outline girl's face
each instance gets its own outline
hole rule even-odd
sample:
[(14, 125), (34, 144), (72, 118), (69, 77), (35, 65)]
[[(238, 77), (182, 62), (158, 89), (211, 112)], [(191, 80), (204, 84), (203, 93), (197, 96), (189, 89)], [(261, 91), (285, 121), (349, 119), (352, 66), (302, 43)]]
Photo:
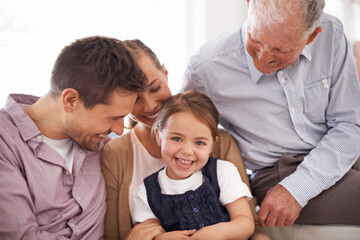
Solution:
[(149, 82), (149, 88), (144, 92), (139, 95), (137, 100), (130, 115), (131, 118), (138, 122), (140, 122), (151, 128), (157, 116), (159, 111), (162, 107), (164, 102), (167, 98), (171, 96), (171, 93), (167, 83), (167, 71), (164, 65), (162, 65), (163, 71), (159, 70), (151, 59), (151, 58), (144, 54), (136, 61), (146, 76)]
[(160, 132), (158, 128), (155, 129), (155, 134), (157, 143), (161, 148), (162, 157), (168, 167), (167, 172), (168, 177), (175, 180), (185, 179), (191, 176), (193, 173), (202, 169), (207, 162), (215, 142), (213, 139), (211, 132), (208, 126), (197, 118), (190, 112), (179, 112), (170, 116), (167, 121), (166, 124)]

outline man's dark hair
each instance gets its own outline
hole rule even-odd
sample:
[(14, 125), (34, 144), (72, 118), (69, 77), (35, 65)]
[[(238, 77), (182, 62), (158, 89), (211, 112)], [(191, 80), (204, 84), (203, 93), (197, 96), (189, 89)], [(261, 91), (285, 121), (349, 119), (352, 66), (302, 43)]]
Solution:
[(147, 81), (146, 77), (136, 63), (132, 50), (128, 48), (124, 42), (113, 38), (97, 36), (93, 36), (76, 40), (68, 46), (64, 47), (57, 59), (53, 68), (51, 76), (51, 87), (50, 92), (54, 98), (63, 92), (64, 89), (73, 88), (77, 90), (85, 107), (91, 108), (100, 103), (106, 104), (110, 93), (120, 88), (133, 92), (139, 92), (147, 89)]

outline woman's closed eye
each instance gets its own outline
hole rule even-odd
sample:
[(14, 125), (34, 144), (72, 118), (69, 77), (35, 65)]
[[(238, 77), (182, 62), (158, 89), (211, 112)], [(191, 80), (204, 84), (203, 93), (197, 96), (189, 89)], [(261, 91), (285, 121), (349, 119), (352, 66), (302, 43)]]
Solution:
[(161, 89), (161, 85), (159, 84), (158, 86), (150, 88), (149, 91), (152, 93), (159, 91)]

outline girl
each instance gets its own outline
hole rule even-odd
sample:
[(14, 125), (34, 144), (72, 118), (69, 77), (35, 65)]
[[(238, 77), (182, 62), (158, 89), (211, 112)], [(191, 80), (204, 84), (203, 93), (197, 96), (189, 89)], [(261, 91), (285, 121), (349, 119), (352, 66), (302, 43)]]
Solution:
[[(101, 157), (101, 165), (106, 185), (106, 196), (107, 206), (105, 218), (104, 237), (107, 240), (152, 240), (164, 230), (157, 220), (151, 219), (133, 226), (131, 216), (133, 211), (132, 198), (133, 191), (142, 183), (145, 177), (165, 166), (165, 162), (161, 159), (161, 149), (156, 143), (155, 137), (151, 133), (151, 129), (155, 121), (155, 117), (171, 94), (168, 84), (168, 72), (164, 64), (161, 64), (155, 53), (139, 39), (125, 41), (129, 48), (133, 50), (137, 63), (143, 71), (149, 82), (149, 86), (147, 90), (140, 94), (130, 115), (136, 122), (128, 133), (113, 139), (104, 146)], [(237, 168), (243, 181), (249, 186), (249, 181), (241, 155), (237, 144), (230, 134), (223, 130), (219, 129), (219, 133), (218, 140), (215, 145), (212, 152), (212, 156), (221, 159), (231, 161)], [(269, 240), (270, 238), (264, 229), (258, 225), (257, 216), (255, 209), (256, 202), (252, 198), (249, 202), (254, 216), (256, 229), (251, 239), (255, 240)]]
[(155, 239), (248, 239), (254, 231), (254, 220), (248, 202), (252, 197), (248, 187), (242, 182), (236, 167), (232, 163), (214, 158), (208, 158), (218, 138), (218, 112), (212, 102), (207, 96), (193, 91), (173, 95), (164, 104), (153, 127), (157, 144), (161, 147), (161, 156), (167, 166), (144, 179), (144, 184), (139, 186), (133, 194), (134, 211), (132, 217), (134, 223), (143, 222), (150, 219), (158, 219), (167, 232), (159, 235)]

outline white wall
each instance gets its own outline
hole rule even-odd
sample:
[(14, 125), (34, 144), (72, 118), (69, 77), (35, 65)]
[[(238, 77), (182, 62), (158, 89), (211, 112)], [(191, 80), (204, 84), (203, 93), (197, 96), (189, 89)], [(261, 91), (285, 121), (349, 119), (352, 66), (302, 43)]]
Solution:
[[(224, 32), (239, 26), (246, 19), (247, 13), (246, 0), (0, 0), (0, 107), (4, 106), (8, 93), (23, 93), (40, 95), (47, 93), (50, 73), (57, 55), (62, 48), (77, 38), (93, 35), (104, 35), (118, 38), (122, 40), (136, 38), (143, 40), (158, 56), (160, 61), (164, 62), (169, 71), (169, 82), (172, 92), (176, 92), (180, 90), (183, 74), (189, 59), (204, 42)], [(344, 22), (345, 30), (350, 40), (360, 40), (360, 0), (326, 0), (326, 11), (337, 16)]]
[(206, 38), (210, 39), (216, 36), (220, 33), (230, 30), (237, 27), (241, 25), (245, 20), (247, 16), (247, 5), (246, 0), (227, 0), (223, 1), (219, 0), (208, 0), (206, 7)]

